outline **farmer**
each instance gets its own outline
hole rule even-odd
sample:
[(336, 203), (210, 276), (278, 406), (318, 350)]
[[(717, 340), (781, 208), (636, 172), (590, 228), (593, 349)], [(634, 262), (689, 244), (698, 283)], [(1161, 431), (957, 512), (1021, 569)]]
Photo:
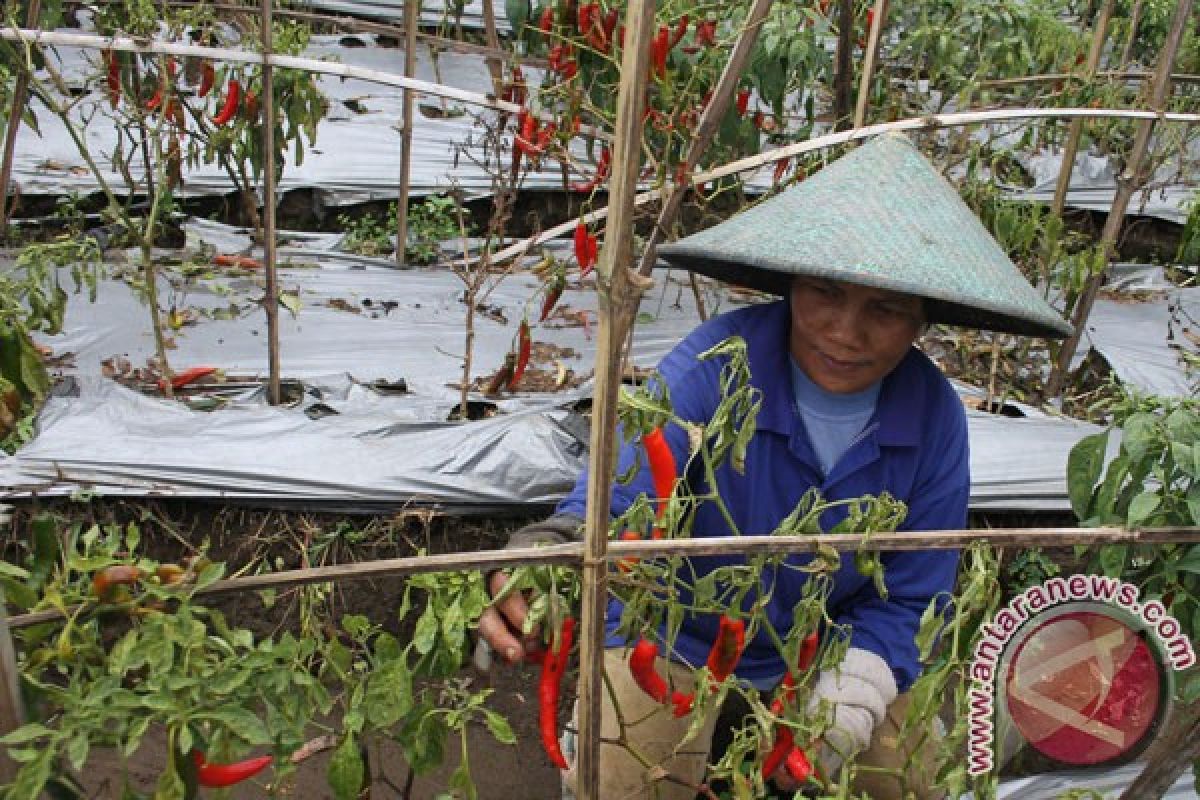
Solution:
[[(703, 423), (720, 398), (720, 365), (695, 356), (735, 334), (745, 339), (752, 383), (761, 393), (761, 407), (741, 475), (725, 463), (716, 473), (717, 488), (740, 532), (769, 534), (814, 486), (829, 501), (888, 492), (908, 505), (901, 531), (965, 528), (970, 487), (966, 420), (962, 404), (943, 374), (912, 344), (931, 322), (1026, 334), (1063, 337), (1070, 329), (1030, 286), (953, 189), (904, 137), (891, 134), (875, 139), (777, 196), (723, 223), (660, 250), (669, 263), (719, 279), (783, 296), (782, 300), (718, 315), (687, 336), (658, 366), (677, 416)], [(833, 707), (832, 727), (809, 755), (827, 775), (853, 753), (858, 763), (893, 770), (858, 770), (854, 790), (878, 799), (902, 796), (897, 771), (906, 764), (929, 764), (932, 748), (915, 753), (896, 736), (920, 668), (915, 637), (921, 615), (935, 596), (953, 590), (958, 555), (950, 550), (883, 553), (887, 600), (844, 558), (825, 608), (832, 622), (850, 627), (849, 648), (839, 668), (822, 672), (814, 687), (814, 703), (825, 700)], [(612, 638), (621, 610), (614, 601), (609, 607), (605, 667), (626, 720), (649, 719), (627, 730), (644, 752), (667, 758), (693, 720), (651, 711), (658, 705), (636, 686), (629, 674), (626, 643)], [(671, 660), (659, 656), (658, 670), (686, 693), (717, 635), (717, 619), (686, 616)], [(708, 718), (700, 735), (664, 766), (692, 786), (702, 783), (711, 741), (718, 750), (749, 708), (742, 702)], [(512, 593), (480, 618), (480, 634), (503, 657), (516, 662), (534, 642), (520, 634), (529, 598)], [(561, 542), (581, 537), (587, 472), (550, 518), (515, 532), (510, 547)], [(601, 743), (601, 798), (648, 796), (646, 770), (618, 746)], [(776, 647), (763, 636), (748, 643), (736, 669), (737, 678), (766, 692), (776, 687), (786, 671)], [(776, 582), (767, 613), (782, 637), (805, 572), (781, 570), (760, 580)], [(639, 494), (656, 495), (647, 469), (613, 488), (612, 514), (621, 514)], [(712, 503), (703, 503), (695, 514), (692, 536), (730, 536), (730, 527)], [(688, 463), (686, 431), (671, 424), (664, 432), (678, 464)], [(601, 737), (616, 737), (618, 726), (606, 692)], [(692, 798), (695, 789), (662, 781), (660, 797)], [(908, 788), (933, 798), (927, 775), (910, 770)], [(637, 441), (621, 447), (619, 475), (638, 461)], [(737, 560), (731, 557), (692, 558), (698, 573)], [(774, 774), (775, 785), (789, 796), (796, 783), (782, 768)], [(489, 576), (489, 589), (496, 595), (508, 577), (501, 571)], [(842, 509), (821, 518), (828, 527), (845, 516)]]

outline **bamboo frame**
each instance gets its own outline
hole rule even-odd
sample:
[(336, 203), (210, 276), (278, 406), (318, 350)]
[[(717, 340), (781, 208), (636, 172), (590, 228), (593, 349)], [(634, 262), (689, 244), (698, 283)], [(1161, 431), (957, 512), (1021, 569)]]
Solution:
[[(412, 90), (404, 89), (403, 94), (402, 127), (402, 146), (397, 207), (397, 233), (395, 259), (398, 266), (405, 266), (408, 235), (408, 212), (414, 119), (414, 98)], [(405, 0), (405, 25), (406, 31), (404, 65), (404, 73), (407, 78), (415, 77), (416, 57), (416, 22), (419, 17), (420, 7), (420, 0)]]
[[(810, 536), (745, 536), (608, 542), (602, 560), (609, 563), (626, 558), (685, 557), (737, 554), (802, 554), (831, 549), (840, 552), (898, 552), (922, 550), (957, 549), (980, 542), (999, 548), (1057, 547), (1079, 545), (1141, 544), (1146, 545), (1200, 543), (1200, 528), (1183, 527), (1136, 529), (1106, 527), (1098, 528), (1024, 528), (861, 534), (826, 534)], [(300, 569), (223, 579), (195, 592), (197, 596), (219, 595), (252, 591), (289, 589), (311, 584), (392, 578), (432, 572), (477, 570), (488, 571), (526, 565), (553, 565), (580, 568), (585, 560), (582, 542), (559, 545), (427, 555)], [(65, 613), (56, 609), (9, 616), (9, 627), (17, 629), (62, 619)]]
[[(1200, 542), (1200, 529), (1021, 529), (861, 535), (735, 537), (609, 543), (607, 539), (616, 389), (619, 384), (618, 346), (646, 281), (627, 267), (632, 260), (632, 216), (634, 207), (666, 193), (681, 197), (683, 187), (667, 184), (663, 189), (637, 194), (638, 132), (646, 56), (645, 46), (632, 46), (625, 51), (618, 113), (611, 206), (587, 216), (591, 221), (613, 216), (598, 270), (601, 289), (601, 331), (597, 370), (597, 420), (593, 427), (592, 465), (585, 542), (541, 548), (427, 556), (301, 570), (220, 581), (196, 593), (202, 596), (335, 581), (368, 579), (446, 570), (487, 569), (533, 563), (560, 563), (582, 569), (584, 586), (579, 769), (579, 797), (596, 798), (599, 763), (600, 664), (608, 562), (626, 557), (693, 556), (723, 553), (803, 553), (829, 547), (838, 551), (952, 549), (980, 540), (1001, 548), (1081, 544)], [(271, 39), (272, 0), (261, 0), (264, 53), (139, 40), (8, 28), (0, 30), (2, 38), (81, 47), (204, 57), (264, 66), (264, 140), (266, 144), (264, 248), (268, 272), (267, 325), (278, 311), (274, 281), (274, 115), (271, 72), (274, 66), (354, 78), (405, 89), (406, 99), (419, 92), (513, 113), (521, 108), (492, 96), (468, 92), (395, 74), (272, 53)], [(691, 186), (822, 148), (871, 137), (887, 131), (922, 130), (1018, 119), (1047, 118), (1125, 118), (1141, 120), (1148, 130), (1158, 121), (1200, 122), (1200, 115), (1113, 109), (1016, 109), (936, 115), (864, 127), (866, 92), (862, 88), (855, 116), (856, 128), (749, 157), (689, 178)], [(639, 45), (648, 40), (654, 16), (653, 0), (630, 5), (629, 33)], [(569, 230), (574, 220), (491, 256), (495, 262), (519, 254), (533, 244)], [(54, 620), (60, 612), (41, 612), (9, 618), (8, 627), (21, 627)], [(868, 86), (882, 19), (881, 13), (872, 29), (863, 86)], [(272, 400), (277, 402), (277, 328), (272, 351)], [(11, 640), (0, 616), (0, 653)], [(1162, 70), (1156, 77), (1155, 105), (1161, 107)], [(729, 67), (718, 85), (731, 97), (736, 80), (726, 86)], [(0, 719), (0, 729), (16, 723)], [(415, 25), (408, 24), (408, 35), (415, 36)]]
[[(10, 184), (17, 137), (22, 121), (22, 111), (25, 107), (28, 97), (28, 75), (21, 69), (15, 78), (11, 107), (6, 126), (2, 165), (0, 165), (0, 235), (7, 235), (10, 211)], [(41, 0), (30, 0), (27, 12), (27, 24), (31, 26), (36, 23), (40, 15)]]

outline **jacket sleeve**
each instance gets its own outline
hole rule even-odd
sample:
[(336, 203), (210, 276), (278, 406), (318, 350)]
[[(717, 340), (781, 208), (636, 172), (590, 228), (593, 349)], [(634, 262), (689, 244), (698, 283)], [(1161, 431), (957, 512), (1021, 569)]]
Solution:
[[(851, 645), (878, 654), (892, 667), (898, 690), (907, 691), (922, 671), (915, 639), (923, 612), (935, 598), (944, 603), (955, 584), (958, 561), (957, 550), (927, 550), (886, 553), (881, 556), (888, 595), (886, 601), (876, 592), (873, 581), (866, 582), (856, 595), (848, 599), (836, 621), (852, 626)], [(901, 528), (904, 532), (966, 528), (970, 484), (967, 427), (965, 415), (956, 397), (946, 400), (944, 391), (935, 430), (925, 438), (914, 486), (908, 500), (908, 514)], [(947, 384), (945, 392), (954, 393)]]

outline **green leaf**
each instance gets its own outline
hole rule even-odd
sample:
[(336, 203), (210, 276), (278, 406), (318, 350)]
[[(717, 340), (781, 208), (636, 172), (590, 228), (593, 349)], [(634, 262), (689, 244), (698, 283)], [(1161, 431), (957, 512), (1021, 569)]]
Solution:
[(1172, 565), (1177, 572), (1187, 572), (1200, 574), (1200, 544), (1194, 544), (1189, 547), (1186, 555), (1179, 559)]
[(413, 636), (413, 645), (419, 654), (426, 655), (432, 650), (436, 643), (439, 628), (438, 619), (430, 606), (420, 617), (416, 625)]
[(1194, 483), (1188, 491), (1186, 497), (1186, 502), (1192, 525), (1200, 524), (1200, 483)]
[(39, 723), (34, 722), (26, 724), (0, 738), (0, 744), (9, 745), (19, 745), (54, 735), (54, 731)]
[(264, 724), (256, 714), (247, 709), (241, 708), (228, 708), (210, 711), (194, 715), (198, 719), (208, 719), (223, 725), (233, 734), (247, 743), (253, 745), (265, 745), (271, 743), (271, 737)]
[(1111, 577), (1120, 577), (1127, 561), (1128, 549), (1127, 545), (1110, 545), (1101, 548), (1099, 554), (1099, 564), (1104, 575)]
[(507, 719), (495, 711), (489, 710), (485, 710), (485, 718), (487, 727), (495, 739), (502, 744), (512, 745), (516, 745), (516, 737)]
[(1132, 415), (1127, 419), (1122, 428), (1122, 449), (1129, 454), (1131, 461), (1137, 461), (1149, 451), (1157, 437), (1158, 419), (1153, 413), (1141, 412)]
[(29, 580), (30, 574), (24, 569), (4, 561), (0, 561), (0, 576), (11, 578), (17, 580)]
[(278, 298), (279, 304), (287, 309), (294, 317), (298, 316), (302, 304), (298, 294), (291, 292), (280, 292)]
[(1067, 470), (1067, 479), (1068, 493), (1073, 511), (1080, 520), (1088, 517), (1094, 488), (1101, 474), (1108, 438), (1108, 431), (1083, 438), (1072, 449), (1068, 457)]
[(404, 718), (411, 712), (413, 705), (411, 674), (406, 664), (399, 658), (387, 662), (373, 671), (368, 679), (364, 703), (371, 724), (383, 728), (389, 728)]
[(1130, 504), (1127, 516), (1127, 527), (1132, 528), (1140, 527), (1158, 508), (1162, 501), (1161, 495), (1153, 491), (1143, 491), (1134, 497)]
[(327, 774), (327, 779), (336, 800), (356, 800), (362, 790), (365, 771), (365, 767), (356, 740), (351, 736), (347, 736), (337, 748), (331, 758)]

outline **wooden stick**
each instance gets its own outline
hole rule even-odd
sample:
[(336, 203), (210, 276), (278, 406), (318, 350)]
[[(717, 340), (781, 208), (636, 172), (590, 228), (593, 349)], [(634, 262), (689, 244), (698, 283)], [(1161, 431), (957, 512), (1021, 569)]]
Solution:
[[(279, 324), (279, 292), (276, 262), (276, 194), (275, 109), (273, 87), (273, 66), (268, 58), (263, 64), (262, 131), (264, 154), (263, 183), (263, 236), (265, 287), (264, 304), (267, 326), (268, 364), (268, 400), (271, 405), (279, 405), (281, 401), (281, 382)], [(273, 15), (272, 0), (261, 0), (260, 15), (263, 54), (270, 56), (273, 52)]]
[(1200, 755), (1200, 701), (1194, 701), (1189, 704), (1174, 707), (1165, 737), (1154, 744), (1154, 752), (1139, 775), (1120, 796), (1119, 800), (1146, 800), (1163, 797), (1185, 771), (1189, 770)]
[(1131, 10), (1129, 21), (1129, 29), (1125, 44), (1119, 62), (1120, 69), (1124, 69), (1127, 66), (1132, 58), (1132, 52), (1137, 36), (1137, 32), (1140, 25), (1144, 7), (1144, 0), (1136, 0)]
[[(411, 159), (414, 119), (414, 96), (411, 90), (405, 89), (403, 93), (401, 167), (400, 171), (397, 216), (396, 262), (398, 266), (405, 266), (408, 234), (408, 208), (410, 188)], [(411, 78), (415, 76), (416, 58), (416, 25), (419, 18), (420, 0), (405, 0), (405, 25), (406, 31), (404, 68), (406, 77)]]
[[(1063, 211), (1075, 160), (1083, 130), (1083, 119), (1077, 118), (1071, 121), (1062, 156), (1063, 160), (1058, 177), (1052, 208), (1054, 214), (1060, 216)], [(1085, 69), (1085, 77), (1089, 82), (1094, 78), (1107, 36), (1108, 25), (1115, 5), (1115, 0), (1106, 0), (1097, 17)]]
[[(0, 735), (5, 735), (17, 729), (24, 721), (24, 710), (20, 692), (19, 679), (20, 673), (16, 664), (15, 651), (12, 640), (2, 591), (0, 591)], [(0, 783), (12, 783), (19, 766), (7, 756), (7, 748), (0, 748)]]
[(643, 104), (646, 89), (649, 44), (655, 19), (655, 0), (631, 0), (626, 11), (627, 46), (623, 50), (617, 99), (610, 193), (610, 220), (596, 268), (598, 292), (598, 328), (581, 585), (580, 677), (578, 698), (579, 726), (576, 797), (580, 800), (600, 800), (600, 740), (603, 693), (603, 656), (608, 598), (606, 557), (613, 476), (616, 465), (617, 398), (622, 379), (622, 345), (634, 320), (643, 287), (653, 283), (632, 271), (635, 203), (640, 166)]
[[(12, 102), (6, 128), (2, 165), (0, 167), (0, 236), (6, 236), (10, 212), (10, 195), (9, 191), (15, 150), (15, 146), (28, 96), (28, 72), (24, 69), (19, 69), (14, 84)], [(31, 0), (26, 15), (26, 24), (31, 27), (36, 24), (40, 14), (41, 0)]]
[[(1044, 74), (1013, 78), (988, 80), (980, 83), (980, 88), (1003, 88), (1007, 87), (1043, 83), (1054, 83), (1067, 81), (1073, 79), (1080, 80), (1079, 76), (1072, 73), (1048, 73)], [(1142, 70), (1098, 70), (1095, 74), (1096, 78), (1107, 80), (1120, 80), (1141, 81), (1150, 80), (1155, 76), (1153, 72)], [(1200, 83), (1200, 75), (1184, 73), (1171, 73), (1171, 83)]]
[[(828, 534), (812, 536), (754, 536), (608, 542), (603, 560), (612, 561), (630, 557), (725, 555), (744, 553), (813, 553), (823, 549), (867, 552), (959, 549), (977, 541), (993, 547), (1063, 547), (1076, 545), (1200, 543), (1200, 527), (1174, 527), (1133, 530), (1118, 528), (1050, 528), (962, 530), (865, 534)], [(584, 558), (582, 542), (539, 547), (437, 554), (302, 569), (224, 579), (195, 592), (199, 596), (288, 588), (312, 584), (388, 578), (434, 572), (477, 570), (489, 571), (528, 564), (579, 566)], [(16, 629), (64, 618), (60, 610), (44, 610), (9, 617), (9, 627)]]
[[(730, 56), (715, 87), (710, 101), (702, 113), (684, 161), (684, 174), (689, 173), (710, 144), (732, 102), (746, 66), (751, 56), (763, 23), (775, 0), (756, 0), (748, 14), (745, 25), (731, 51)], [(642, 254), (638, 270), (643, 277), (649, 277), (654, 267), (658, 245), (666, 238), (682, 204), (685, 194), (684, 188), (668, 184), (665, 189), (663, 205)]]
[(834, 57), (833, 100), (833, 124), (835, 130), (842, 131), (850, 127), (851, 121), (850, 113), (853, 88), (854, 0), (840, 0), (837, 4), (838, 12), (838, 38)]
[[(1140, 121), (1124, 170), (1117, 178), (1117, 188), (1101, 236), (1101, 243), (1105, 250), (1106, 262), (1115, 254), (1119, 236), (1129, 204), (1135, 192), (1145, 184), (1149, 177), (1148, 151), (1157, 119)], [(1083, 330), (1099, 290), (1103, 284), (1107, 273), (1107, 269), (1089, 277), (1072, 313), (1073, 331), (1062, 344), (1047, 383), (1046, 392), (1050, 398), (1059, 397), (1064, 388), (1068, 371), (1083, 334)], [(1150, 89), (1149, 106), (1153, 109), (1164, 110), (1170, 84), (1169, 76), (1191, 14), (1192, 0), (1178, 0), (1171, 28), (1168, 32)]]
[(871, 82), (879, 44), (887, 10), (888, 0), (875, 0), (874, 11), (867, 41), (865, 58), (859, 88), (854, 118), (854, 128), (862, 127), (865, 122), (866, 112)]

